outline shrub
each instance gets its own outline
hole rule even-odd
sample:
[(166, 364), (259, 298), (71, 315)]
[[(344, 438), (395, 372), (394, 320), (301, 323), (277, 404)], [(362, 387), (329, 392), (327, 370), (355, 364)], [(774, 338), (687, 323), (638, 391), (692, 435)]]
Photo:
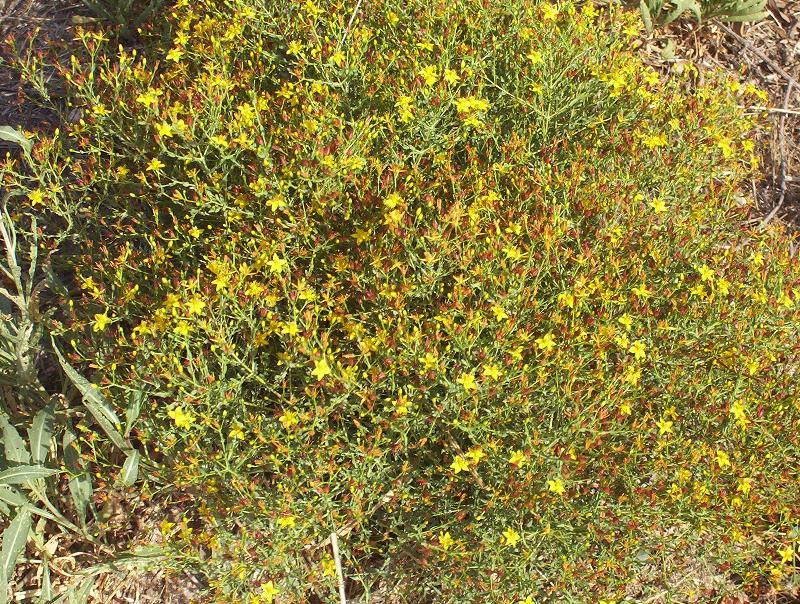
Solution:
[(60, 327), (74, 363), (86, 359), (117, 401), (131, 388), (149, 393), (137, 438), (161, 467), (145, 488), (175, 493), (188, 507), (185, 521), (160, 527), (174, 549), (175, 563), (204, 574), (214, 601), (334, 601), (335, 579), (326, 537), (339, 531), (350, 594), (382, 592), (389, 601), (496, 602), (616, 599), (663, 589), (698, 547), (751, 592), (791, 577), (798, 508), (798, 264), (782, 231), (749, 229), (735, 189), (754, 163), (750, 123), (736, 108), (752, 91), (720, 77), (665, 82), (630, 51), (639, 26), (631, 13), (517, 0), (500, 3), (375, 0), (353, 13), (353, 3), (180, 0), (171, 15), (172, 48), (111, 52), (101, 32), (84, 32), (85, 55), (65, 73), (84, 118), (56, 137), (37, 141), (30, 177), (9, 161), (4, 177), (29, 191), (27, 208), (71, 229), (70, 263), (77, 299)]

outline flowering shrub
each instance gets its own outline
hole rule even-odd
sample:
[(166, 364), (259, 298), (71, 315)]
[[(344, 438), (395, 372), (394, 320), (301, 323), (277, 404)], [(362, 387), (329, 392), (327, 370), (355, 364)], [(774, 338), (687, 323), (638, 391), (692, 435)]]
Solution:
[(193, 494), (182, 524), (163, 523), (179, 563), (205, 574), (214, 601), (284, 602), (335, 601), (335, 572), (325, 538), (338, 530), (351, 594), (382, 592), (388, 601), (505, 602), (616, 600), (670, 587), (670, 576), (702, 545), (722, 570), (751, 592), (790, 580), (796, 560), (800, 415), (797, 380), (800, 271), (783, 232), (749, 230), (733, 193), (753, 163), (752, 125), (735, 107), (754, 92), (712, 75), (665, 82), (629, 50), (639, 28), (636, 15), (567, 3), (375, 0), (354, 13), (352, 3), (179, 0), (170, 17), (172, 46), (136, 53), (112, 50), (100, 32), (83, 33), (86, 54), (64, 72), (83, 117), (58, 136), (36, 142), (32, 178), (9, 161), (4, 178), (27, 190), (27, 208), (68, 226), (77, 245), (70, 259), (78, 296), (61, 328), (75, 363), (85, 357), (119, 401), (132, 389), (149, 393), (137, 437), (162, 470), (148, 479), (169, 492)]

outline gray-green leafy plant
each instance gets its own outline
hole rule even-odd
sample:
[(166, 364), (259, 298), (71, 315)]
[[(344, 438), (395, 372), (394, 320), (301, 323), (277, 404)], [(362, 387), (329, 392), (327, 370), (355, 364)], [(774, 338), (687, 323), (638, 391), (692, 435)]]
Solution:
[(656, 27), (662, 27), (674, 21), (688, 12), (692, 14), (698, 21), (713, 18), (717, 18), (727, 21), (754, 21), (762, 19), (767, 15), (765, 0), (640, 0), (640, 9), (643, 20), (648, 31), (652, 31)]
[[(9, 519), (0, 539), (0, 604), (7, 603), (11, 577), (30, 539), (42, 560), (44, 572), (38, 602), (50, 602), (55, 595), (51, 591), (48, 559), (52, 554), (46, 535), (46, 522), (50, 521), (61, 533), (70, 534), (88, 542), (96, 540), (86, 524), (90, 513), (94, 514), (91, 474), (82, 459), (79, 440), (73, 422), (83, 420), (87, 412), (114, 446), (125, 452), (125, 461), (118, 476), (118, 484), (129, 487), (137, 480), (141, 456), (127, 438), (141, 401), (132, 402), (126, 413), (127, 428), (123, 431), (123, 426), (112, 406), (99, 389), (69, 365), (52, 338), (47, 338), (46, 324), (49, 312), (41, 309), (41, 295), (55, 277), (47, 266), (40, 266), (37, 226), (34, 218), (22, 237), (8, 208), (10, 194), (5, 194), (0, 205), (0, 236), (5, 253), (0, 268), (3, 277), (0, 289), (0, 430), (2, 437), (0, 452), (0, 518)], [(49, 345), (64, 374), (62, 393), (49, 394), (39, 377), (39, 359)], [(58, 500), (57, 481), (66, 473), (72, 509), (69, 517)], [(28, 155), (25, 136), (11, 129), (2, 128), (0, 134), (19, 143)], [(75, 587), (77, 595), (84, 590), (86, 581)], [(76, 390), (80, 397), (79, 405), (71, 400)]]

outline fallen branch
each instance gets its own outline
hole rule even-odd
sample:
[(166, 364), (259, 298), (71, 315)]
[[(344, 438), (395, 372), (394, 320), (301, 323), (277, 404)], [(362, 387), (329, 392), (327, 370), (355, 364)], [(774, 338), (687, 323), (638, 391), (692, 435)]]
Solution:
[(347, 604), (345, 588), (345, 584), (341, 558), (338, 543), (338, 536), (336, 531), (331, 533), (330, 538), (335, 565), (337, 576), (338, 589), (339, 591), (340, 604)]

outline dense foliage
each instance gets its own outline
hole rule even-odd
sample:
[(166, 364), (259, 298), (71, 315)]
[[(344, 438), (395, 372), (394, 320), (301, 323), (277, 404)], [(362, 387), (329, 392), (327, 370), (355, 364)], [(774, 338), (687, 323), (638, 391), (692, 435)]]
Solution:
[(636, 15), (522, 0), (371, 1), (354, 13), (354, 3), (235, 0), (179, 0), (169, 19), (172, 47), (135, 53), (116, 49), (101, 32), (84, 32), (85, 51), (64, 74), (81, 117), (62, 132), (36, 142), (30, 167), (7, 162), (4, 184), (24, 192), (15, 211), (46, 215), (49, 236), (75, 285), (59, 331), (74, 366), (83, 360), (121, 408), (131, 392), (147, 394), (133, 442), (161, 468), (142, 479), (145, 494), (183, 496), (187, 516), (181, 524), (163, 523), (176, 564), (205, 574), (214, 601), (335, 601), (334, 565), (324, 539), (339, 531), (351, 594), (380, 591), (392, 601), (423, 602), (614, 601), (673, 587), (672, 575), (702, 548), (722, 574), (751, 591), (792, 580), (800, 509), (798, 380), (800, 269), (780, 228), (764, 233), (746, 226), (747, 210), (736, 203), (735, 189), (754, 163), (750, 123), (736, 108), (756, 91), (688, 68), (681, 79), (665, 81), (630, 50), (639, 27)]

